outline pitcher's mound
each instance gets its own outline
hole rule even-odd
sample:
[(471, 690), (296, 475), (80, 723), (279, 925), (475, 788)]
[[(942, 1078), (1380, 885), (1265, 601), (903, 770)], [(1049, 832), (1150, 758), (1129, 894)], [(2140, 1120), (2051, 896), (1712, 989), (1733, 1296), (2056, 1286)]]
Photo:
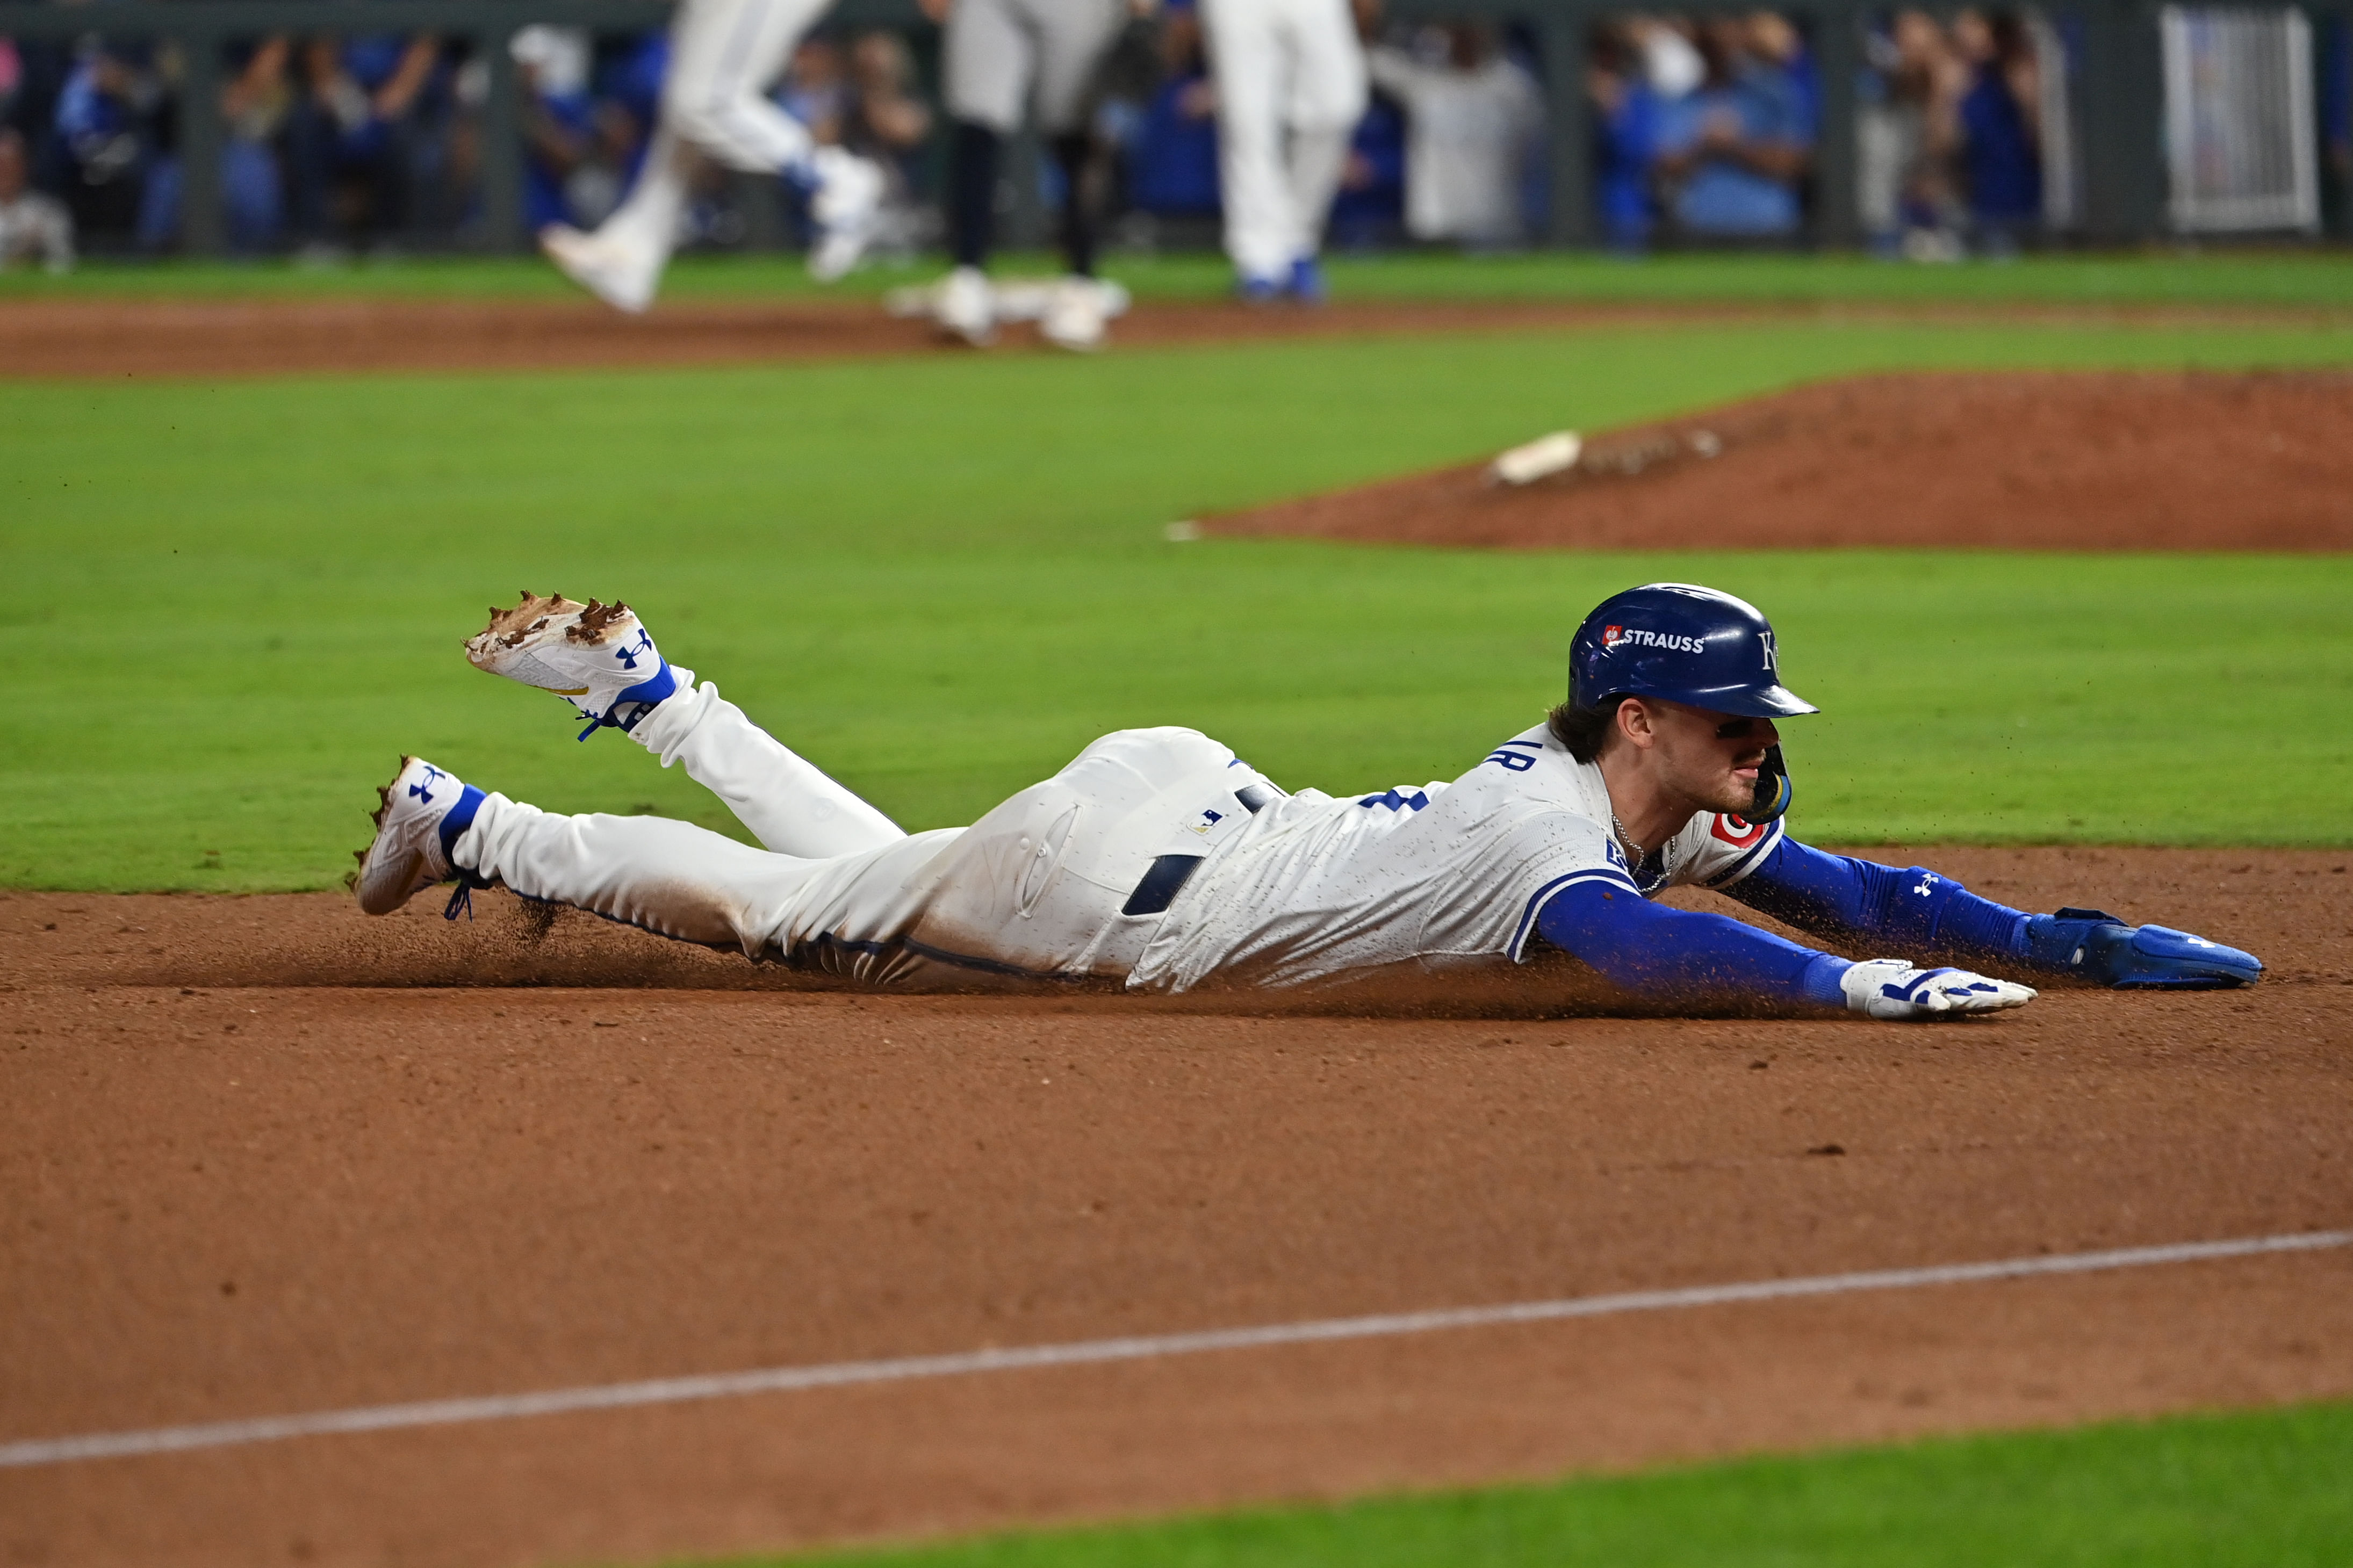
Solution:
[(1519, 488), (1493, 482), (1480, 463), (1205, 520), (1213, 533), (1306, 534), (1369, 541), (1525, 548), (1734, 548), (1900, 546), (2109, 550), (2348, 550), (2353, 539), (2353, 377), (2343, 374), (1911, 374), (1866, 376), (1809, 386), (1674, 421), (1589, 437), (1575, 467)]

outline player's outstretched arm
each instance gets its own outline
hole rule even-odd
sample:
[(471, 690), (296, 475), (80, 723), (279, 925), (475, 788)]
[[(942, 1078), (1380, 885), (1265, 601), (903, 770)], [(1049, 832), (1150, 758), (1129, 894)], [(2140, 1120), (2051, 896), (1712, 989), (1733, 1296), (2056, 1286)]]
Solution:
[(2022, 1005), (2036, 994), (2032, 989), (1953, 968), (1920, 969), (1898, 959), (1857, 963), (1806, 948), (1726, 917), (1651, 904), (1630, 887), (1590, 879), (1560, 889), (1539, 910), (1535, 927), (1545, 938), (1633, 994), (1662, 1001), (1737, 1000), (1776, 1005), (1841, 1008), (1886, 1021), (1947, 1018)]
[(2104, 911), (2068, 908), (2052, 914), (2030, 914), (1977, 896), (1948, 878), (1918, 866), (1904, 869), (1828, 853), (1785, 837), (1748, 876), (1725, 890), (1727, 895), (1768, 915), (1830, 940), (1885, 942), (1911, 951), (2010, 964), (2033, 973), (2063, 975), (2114, 988), (2220, 988), (2254, 984), (2264, 968), (2253, 955), (2191, 934), (2156, 925), (2133, 926)]

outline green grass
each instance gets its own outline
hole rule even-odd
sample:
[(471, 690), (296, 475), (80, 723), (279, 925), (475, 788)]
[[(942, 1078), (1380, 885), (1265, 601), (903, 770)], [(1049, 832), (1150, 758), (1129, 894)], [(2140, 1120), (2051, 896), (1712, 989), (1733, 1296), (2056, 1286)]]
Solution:
[[(2073, 254), (1931, 267), (1883, 263), (1855, 255), (1669, 256), (1633, 261), (1588, 253), (1530, 253), (1480, 258), (1430, 251), (1330, 258), (1329, 272), (1338, 299), (1542, 300), (1609, 302), (1938, 304), (2353, 309), (2353, 251), (2283, 248), (2267, 250)], [(0, 274), (0, 298), (365, 296), (559, 299), (577, 296), (552, 269), (534, 258), (417, 258), (321, 268), (284, 261), (93, 263), (61, 279), (26, 270)], [(681, 257), (665, 281), (665, 298), (675, 300), (870, 296), (937, 271), (937, 260), (870, 268), (829, 290), (809, 282), (797, 257), (770, 255)], [(1113, 257), (1106, 269), (1147, 300), (1221, 298), (1232, 281), (1224, 261), (1212, 254)], [(1000, 271), (1045, 273), (1055, 265), (1048, 256), (1001, 258)]]
[(2337, 1568), (2353, 1556), (2353, 1405), (2330, 1405), (2242, 1415), (2205, 1415), (1699, 1466), (1628, 1476), (1313, 1507), (1266, 1509), (1152, 1523), (1008, 1535), (930, 1546), (740, 1561), (816, 1568)]
[(1267, 344), (1061, 359), (967, 356), (722, 371), (103, 384), (0, 383), (0, 626), (17, 661), (0, 793), (0, 884), (44, 888), (255, 889), (332, 886), (365, 835), (360, 810), (402, 749), (557, 809), (658, 810), (723, 826), (715, 804), (612, 734), (575, 747), (559, 704), (468, 669), (456, 645), (520, 586), (630, 597), (670, 653), (911, 826), (964, 821), (1115, 726), (1178, 721), (1215, 732), (1284, 782), (1346, 790), (1456, 774), (1556, 698), (1575, 619), (1607, 591), (1653, 577), (1707, 580), (1757, 599), (1780, 625), (1787, 679), (1830, 710), (1792, 736), (1800, 831), (1818, 837), (2345, 845), (2353, 762), (2353, 562), (2344, 557), (2066, 557), (1967, 553), (1528, 554), (1161, 539), (1167, 521), (1464, 458), (1564, 425), (1596, 428), (1822, 375), (1882, 366), (2275, 364), (2353, 363), (2353, 330), (2150, 330), (1806, 324)]

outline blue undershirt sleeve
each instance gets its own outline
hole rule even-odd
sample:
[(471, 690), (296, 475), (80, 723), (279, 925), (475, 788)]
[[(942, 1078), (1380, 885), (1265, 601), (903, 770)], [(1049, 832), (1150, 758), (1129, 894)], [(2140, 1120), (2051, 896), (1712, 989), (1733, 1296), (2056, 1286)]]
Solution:
[(1726, 895), (1767, 915), (1831, 941), (1869, 940), (1916, 953), (1958, 957), (2025, 959), (2026, 914), (1968, 892), (1957, 882), (1920, 867), (1901, 869), (1823, 851), (1786, 837), (1742, 880), (1722, 889)]
[(1594, 880), (1567, 885), (1544, 903), (1535, 926), (1546, 941), (1576, 957), (1623, 989), (1648, 998), (1675, 1000), (1703, 996), (1725, 996), (1799, 1005), (1844, 1006), (1840, 983), (1850, 961), (1808, 949), (1727, 917), (1655, 905), (1625, 887)]

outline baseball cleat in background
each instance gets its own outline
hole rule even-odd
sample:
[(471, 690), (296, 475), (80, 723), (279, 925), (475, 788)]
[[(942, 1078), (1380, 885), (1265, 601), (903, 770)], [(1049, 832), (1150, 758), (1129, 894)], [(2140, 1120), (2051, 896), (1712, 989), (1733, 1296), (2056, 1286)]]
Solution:
[(677, 683), (649, 633), (626, 604), (578, 603), (558, 594), (542, 598), (526, 590), (513, 609), (492, 608), (490, 625), (465, 644), (468, 659), (478, 668), (562, 695), (589, 723), (580, 740), (602, 726), (631, 731), (651, 708), (673, 693)]
[(380, 804), (372, 816), (376, 833), (366, 848), (354, 853), (359, 864), (353, 884), (364, 913), (386, 915), (405, 906), (417, 892), (462, 875), (450, 862), (450, 846), (471, 824), (483, 794), (421, 758), (405, 755), (392, 782), (379, 790)]
[(1328, 289), (1319, 259), (1313, 257), (1302, 257), (1293, 262), (1286, 286), (1287, 293), (1297, 302), (1312, 306), (1321, 306), (1328, 301)]
[(1072, 276), (1060, 279), (1051, 286), (1039, 322), (1039, 332), (1050, 343), (1071, 352), (1091, 352), (1101, 347), (1105, 340), (1108, 321), (1114, 312), (1110, 287), (1090, 278)]
[(997, 317), (997, 300), (988, 279), (976, 267), (957, 267), (934, 286), (930, 301), (930, 315), (942, 332), (975, 346), (986, 346), (994, 340)]
[(660, 268), (643, 258), (628, 254), (610, 243), (564, 224), (552, 224), (539, 231), (538, 241), (543, 253), (569, 279), (614, 309), (631, 314), (643, 314), (653, 301)]
[(1243, 304), (1253, 306), (1266, 306), (1280, 302), (1285, 296), (1288, 279), (1243, 274), (1237, 278), (1235, 298)]
[(856, 267), (872, 240), (886, 188), (886, 176), (878, 163), (836, 146), (820, 146), (810, 155), (809, 167), (812, 184), (808, 214), (819, 232), (808, 253), (807, 264), (810, 275), (819, 282), (836, 282)]

